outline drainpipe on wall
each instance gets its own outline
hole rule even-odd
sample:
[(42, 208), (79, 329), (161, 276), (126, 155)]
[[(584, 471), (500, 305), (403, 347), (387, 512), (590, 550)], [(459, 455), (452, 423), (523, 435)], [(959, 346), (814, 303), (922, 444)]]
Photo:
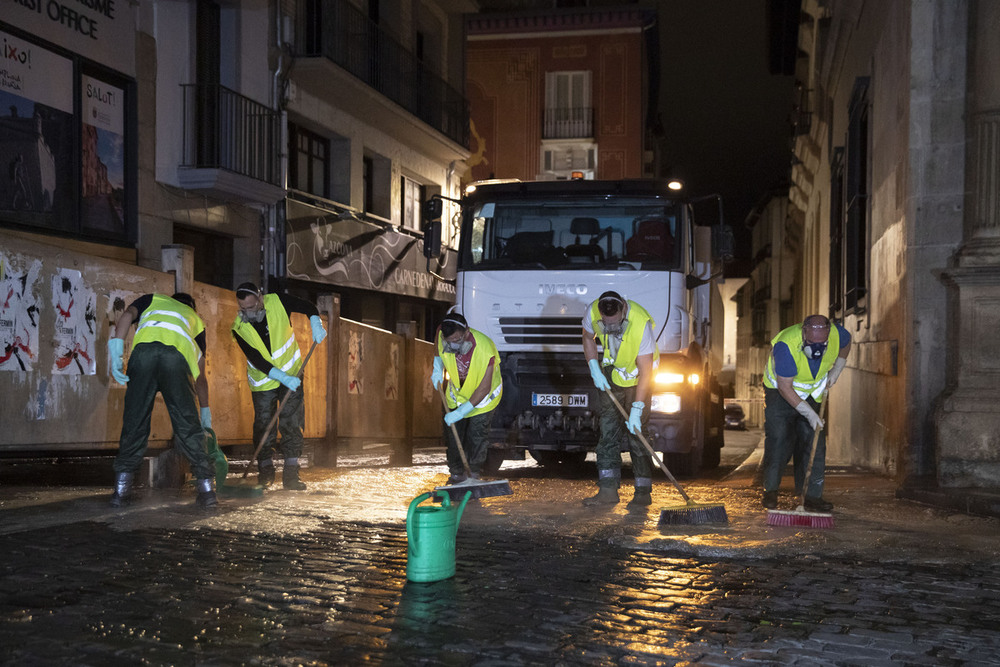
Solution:
[[(272, 105), (274, 110), (279, 113), (279, 179), (279, 186), (287, 192), (288, 152), (288, 134), (287, 113), (285, 106), (284, 93), (290, 67), (286, 67), (286, 57), (289, 51), (289, 44), (284, 38), (284, 31), (285, 18), (281, 11), (281, 2), (275, 1), (275, 27), (276, 45), (278, 49), (278, 63), (273, 77), (272, 88)], [(269, 204), (264, 218), (263, 245), (262, 290), (266, 293), (268, 289), (268, 279), (271, 274), (284, 275), (284, 251), (279, 249), (282, 234), (278, 227), (283, 223), (278, 208), (283, 202)]]

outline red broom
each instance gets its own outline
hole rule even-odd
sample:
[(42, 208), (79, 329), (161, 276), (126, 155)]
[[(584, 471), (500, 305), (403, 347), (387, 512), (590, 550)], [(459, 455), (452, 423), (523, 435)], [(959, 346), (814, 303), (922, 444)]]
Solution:
[[(768, 510), (767, 524), (771, 526), (822, 528), (834, 528), (834, 521), (832, 513), (805, 511), (804, 504), (819, 437), (822, 427), (815, 428), (809, 459), (799, 504), (797, 508), (791, 511), (773, 510)], [(825, 423), (825, 417), (827, 413), (828, 395), (824, 394), (821, 410), (821, 418)]]

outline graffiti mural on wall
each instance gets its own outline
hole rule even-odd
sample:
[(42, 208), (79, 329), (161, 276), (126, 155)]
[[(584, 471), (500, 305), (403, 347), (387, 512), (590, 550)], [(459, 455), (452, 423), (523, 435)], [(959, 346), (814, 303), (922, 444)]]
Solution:
[(39, 309), (35, 293), (35, 288), (42, 265), (40, 261), (34, 259), (27, 268), (14, 266), (6, 255), (0, 252), (0, 371), (28, 371), (33, 370), (39, 347)]
[[(287, 204), (287, 270), (289, 277), (305, 280), (450, 302), (454, 302), (455, 286), (446, 280), (441, 280), (428, 272), (421, 239), (397, 231), (393, 228), (361, 220), (346, 212), (339, 214), (290, 200)], [(432, 265), (434, 273), (452, 280), (455, 274), (453, 252), (444, 252)]]
[(52, 369), (53, 374), (79, 374), (92, 375), (96, 373), (96, 359), (95, 354), (97, 333), (96, 294), (84, 284), (81, 271), (61, 269), (52, 278), (52, 297), (55, 321), (54, 332), (54, 341), (55, 357)]

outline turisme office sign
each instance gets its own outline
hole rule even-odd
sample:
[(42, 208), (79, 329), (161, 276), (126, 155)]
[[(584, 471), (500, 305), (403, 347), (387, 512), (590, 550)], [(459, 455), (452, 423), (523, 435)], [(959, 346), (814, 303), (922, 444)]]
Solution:
[(128, 0), (5, 0), (2, 20), (39, 38), (57, 45), (129, 76), (135, 76), (134, 48), (135, 42), (135, 3)]

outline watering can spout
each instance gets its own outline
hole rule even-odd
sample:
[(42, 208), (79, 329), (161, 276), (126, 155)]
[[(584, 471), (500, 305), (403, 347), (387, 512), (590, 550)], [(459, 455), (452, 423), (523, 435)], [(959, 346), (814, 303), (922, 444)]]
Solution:
[(467, 490), (465, 494), (462, 501), (458, 507), (456, 512), (455, 523), (455, 528), (456, 534), (461, 517), (465, 507), (471, 496), (472, 492)]

